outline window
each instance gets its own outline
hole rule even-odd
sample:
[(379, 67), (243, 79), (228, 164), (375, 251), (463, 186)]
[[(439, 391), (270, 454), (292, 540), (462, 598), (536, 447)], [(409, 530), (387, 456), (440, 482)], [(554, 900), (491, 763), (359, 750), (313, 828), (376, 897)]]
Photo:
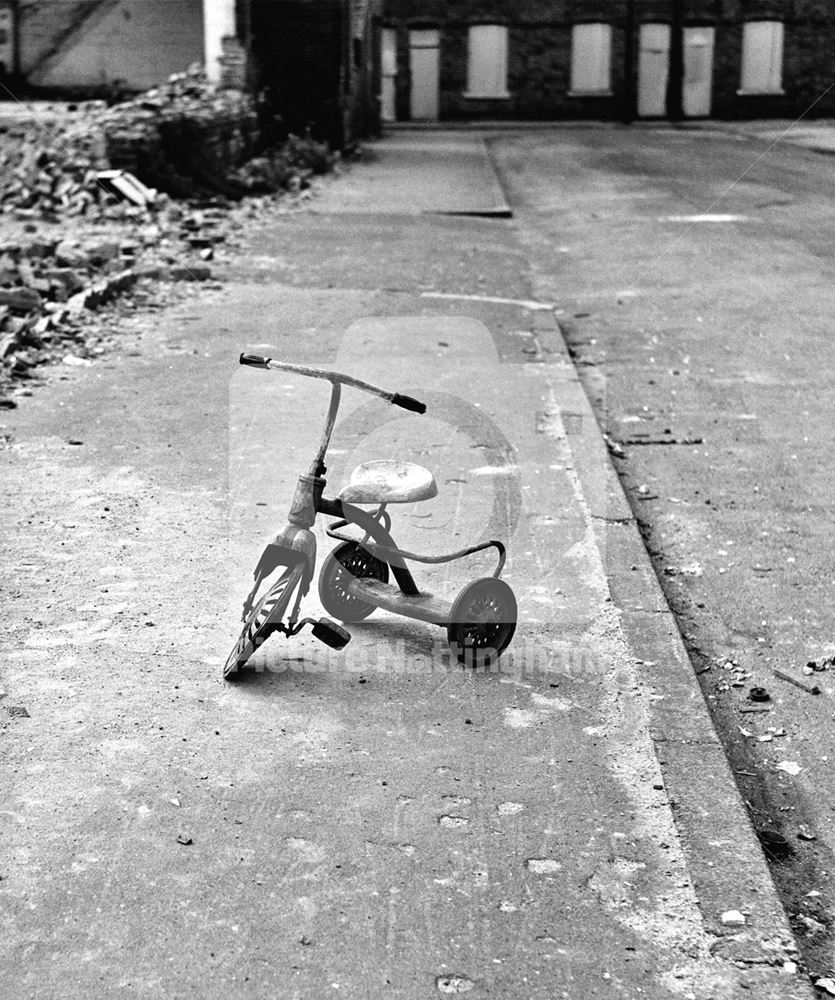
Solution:
[(506, 26), (494, 25), (479, 25), (470, 27), (469, 32), (468, 67), (468, 80), (466, 97), (483, 98), (506, 98), (510, 96), (507, 87), (507, 62), (508, 32)]
[(611, 63), (611, 25), (602, 23), (575, 24), (572, 33), (571, 77), (571, 95), (609, 94), (611, 85), (610, 75)]
[(781, 21), (749, 21), (744, 24), (740, 94), (756, 94), (783, 93), (782, 84), (782, 74), (784, 27)]

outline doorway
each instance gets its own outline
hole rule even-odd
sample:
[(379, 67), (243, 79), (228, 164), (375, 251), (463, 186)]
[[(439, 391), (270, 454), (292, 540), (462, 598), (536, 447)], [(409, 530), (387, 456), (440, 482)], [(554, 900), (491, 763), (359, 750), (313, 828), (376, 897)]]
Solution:
[(390, 122), (396, 120), (396, 87), (397, 65), (396, 31), (391, 28), (383, 28), (381, 32), (381, 117), (383, 121)]
[(664, 117), (666, 113), (666, 95), (669, 71), (669, 60), (671, 29), (669, 24), (655, 23), (641, 24), (640, 35), (638, 81), (638, 115), (642, 118)]
[(425, 120), (434, 121), (438, 119), (439, 106), (440, 32), (434, 29), (429, 30), (413, 30), (409, 32), (410, 67), (411, 81), (410, 116), (414, 120)]
[(685, 118), (708, 117), (711, 111), (712, 95), (712, 82), (714, 35), (714, 27), (690, 27), (684, 29), (684, 70), (683, 107)]

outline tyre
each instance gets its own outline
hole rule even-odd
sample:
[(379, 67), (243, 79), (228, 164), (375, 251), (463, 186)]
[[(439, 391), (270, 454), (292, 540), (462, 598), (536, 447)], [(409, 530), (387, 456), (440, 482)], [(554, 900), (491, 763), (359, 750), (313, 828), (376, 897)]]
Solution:
[(298, 578), (298, 571), (294, 569), (287, 569), (256, 604), (243, 628), (237, 641), (227, 659), (223, 673), (224, 679), (233, 680), (238, 679), (238, 673), (252, 655), (278, 627)]
[(351, 580), (368, 578), (387, 583), (389, 576), (388, 565), (365, 550), (356, 542), (345, 542), (333, 550), (324, 561), (319, 578), (319, 596), (324, 609), (337, 620), (349, 623), (361, 621), (367, 617), (376, 609), (376, 605), (351, 596), (347, 591)]
[(467, 584), (457, 596), (452, 606), (447, 632), (450, 647), (461, 663), (467, 666), (480, 667), (492, 665), (511, 642), (517, 623), (517, 603), (513, 592), (509, 585), (500, 579), (486, 576)]

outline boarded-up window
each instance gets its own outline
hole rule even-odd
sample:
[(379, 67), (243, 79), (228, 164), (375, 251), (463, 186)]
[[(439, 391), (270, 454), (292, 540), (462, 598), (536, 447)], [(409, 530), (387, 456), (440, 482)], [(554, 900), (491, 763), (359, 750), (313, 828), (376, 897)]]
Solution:
[(611, 25), (602, 23), (575, 24), (572, 35), (571, 76), (571, 93), (576, 95), (609, 93), (611, 85)]
[(480, 25), (469, 27), (468, 71), (468, 84), (466, 97), (505, 98), (509, 96), (507, 88), (507, 56), (508, 34), (506, 26), (498, 25)]
[(15, 67), (14, 50), (13, 12), (9, 3), (0, 3), (0, 76), (12, 73)]
[(751, 21), (744, 24), (741, 81), (741, 92), (746, 93), (782, 93), (782, 76), (784, 25), (779, 21)]

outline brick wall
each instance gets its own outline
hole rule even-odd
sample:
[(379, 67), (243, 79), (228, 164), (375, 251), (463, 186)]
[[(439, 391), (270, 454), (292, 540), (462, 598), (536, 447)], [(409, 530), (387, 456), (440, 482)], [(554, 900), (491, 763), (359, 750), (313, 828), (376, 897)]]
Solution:
[(380, 46), (376, 30), (382, 11), (382, 0), (350, 0), (350, 65), (347, 75), (347, 79), (350, 96), (350, 118), (346, 138), (349, 144), (358, 138), (379, 132), (380, 123), (379, 91), (380, 87), (379, 75), (380, 69), (375, 48)]
[[(713, 5), (715, 17), (699, 19), (700, 4), (689, 0), (686, 23), (713, 23), (716, 27), (716, 45), (714, 57), (714, 87), (713, 112), (715, 117), (727, 119), (765, 117), (793, 118), (805, 113), (817, 117), (835, 114), (835, 91), (821, 97), (832, 82), (832, 69), (835, 64), (835, 4), (830, 0), (723, 0)], [(739, 95), (744, 21), (760, 19), (784, 21), (783, 95)]]
[(267, 91), (273, 109), (281, 118), (287, 131), (302, 135), (309, 129), (316, 138), (329, 142), (333, 147), (342, 148), (379, 129), (379, 67), (375, 48), (377, 27), (382, 9), (382, 0), (247, 0), (250, 27), (255, 86)]
[[(440, 75), (440, 119), (470, 118), (515, 119), (617, 119), (624, 113), (627, 94), (625, 67), (626, 0), (384, 0), (384, 23), (398, 30), (397, 115), (404, 120), (410, 116), (409, 29), (436, 28), (441, 30)], [(835, 0), (683, 0), (685, 25), (715, 27), (712, 100), (712, 116), (721, 118), (792, 117), (805, 113), (831, 83), (835, 56)], [(785, 22), (784, 95), (739, 96), (743, 21), (777, 19)], [(465, 98), (468, 26), (480, 23), (495, 23), (508, 25), (508, 89), (512, 97), (506, 100), (474, 100)], [(572, 24), (595, 19), (612, 25), (612, 95), (608, 97), (569, 96)], [(670, 23), (670, 0), (635, 0), (633, 87), (637, 86), (638, 33), (643, 22)], [(835, 89), (812, 108), (813, 116), (835, 115)]]

